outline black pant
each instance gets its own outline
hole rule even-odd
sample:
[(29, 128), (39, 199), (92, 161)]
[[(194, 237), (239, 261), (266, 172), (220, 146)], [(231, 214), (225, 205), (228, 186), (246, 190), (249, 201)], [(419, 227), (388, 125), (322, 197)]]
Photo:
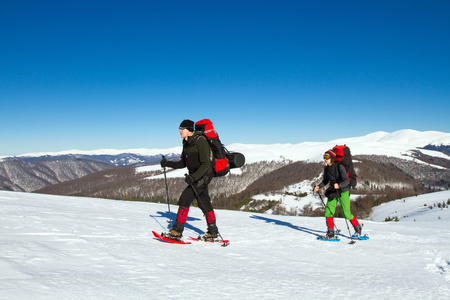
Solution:
[[(212, 179), (204, 178), (197, 182), (193, 185), (197, 192), (200, 199), (197, 199), (199, 207), (205, 214), (213, 210), (209, 193), (208, 185), (211, 180)], [(184, 207), (189, 208), (194, 200), (197, 198), (191, 186), (187, 186), (181, 195), (178, 201), (178, 205)]]
[[(208, 185), (212, 178), (204, 177), (193, 185), (197, 192), (200, 199), (197, 199), (199, 207), (203, 212), (206, 218), (207, 225), (209, 231), (214, 232), (218, 232), (217, 228), (215, 224), (216, 219), (209, 194)], [(189, 208), (192, 203), (196, 198), (196, 194), (191, 186), (187, 186), (181, 195), (178, 201), (179, 208), (176, 221), (173, 226), (172, 229), (181, 234), (184, 230), (184, 226), (189, 212)]]

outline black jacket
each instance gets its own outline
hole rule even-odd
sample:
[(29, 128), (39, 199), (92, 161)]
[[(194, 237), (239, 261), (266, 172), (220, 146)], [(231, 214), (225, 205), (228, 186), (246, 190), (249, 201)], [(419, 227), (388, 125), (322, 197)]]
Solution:
[(200, 132), (194, 131), (193, 136), (188, 137), (187, 141), (183, 139), (183, 148), (181, 156), (181, 160), (176, 162), (168, 162), (168, 166), (176, 169), (181, 168), (187, 167), (189, 173), (195, 181), (199, 181), (201, 178), (206, 177), (210, 178), (214, 177), (214, 173), (211, 162), (212, 154), (209, 143), (204, 136)]
[(345, 192), (350, 190), (350, 181), (348, 177), (347, 172), (344, 166), (340, 163), (335, 162), (330, 166), (327, 165), (324, 170), (323, 179), (319, 186), (321, 188), (328, 184), (329, 182), (332, 187), (334, 183), (338, 183), (340, 188), (340, 192)]

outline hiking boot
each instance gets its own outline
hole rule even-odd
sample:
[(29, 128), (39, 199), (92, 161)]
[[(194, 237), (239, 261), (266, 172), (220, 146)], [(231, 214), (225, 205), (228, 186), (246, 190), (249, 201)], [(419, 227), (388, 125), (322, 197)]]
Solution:
[(182, 234), (181, 233), (174, 230), (175, 229), (170, 229), (169, 231), (161, 234), (163, 236), (167, 238), (169, 238), (175, 240), (181, 240), (182, 236)]
[(198, 238), (200, 240), (205, 241), (209, 241), (211, 242), (216, 240), (218, 236), (218, 234), (212, 234), (208, 232), (207, 233), (199, 235)]
[(358, 226), (354, 227), (355, 233), (355, 235), (359, 237), (359, 235), (360, 237), (362, 232), (362, 228), (361, 224), (358, 224)]
[(335, 230), (330, 228), (328, 228), (326, 236), (328, 239), (332, 239), (335, 238)]
[(213, 238), (217, 238), (218, 234), (218, 229), (215, 222), (208, 224), (208, 228), (205, 236)]
[(214, 241), (218, 236), (218, 229), (214, 222), (210, 224), (208, 224), (208, 228), (205, 234), (203, 234), (199, 235), (198, 239), (208, 241)]
[(339, 238), (335, 236), (335, 230), (333, 229), (328, 228), (327, 233), (325, 235), (321, 236), (320, 235), (320, 239), (325, 240), (339, 240)]
[(216, 234), (208, 232), (203, 236), (207, 239), (214, 239), (218, 237), (218, 235), (219, 234), (215, 233)]
[(177, 221), (176, 221), (171, 228), (168, 233), (167, 232), (169, 238), (177, 240), (180, 240), (182, 236), (182, 232), (184, 231), (184, 224), (180, 223)]

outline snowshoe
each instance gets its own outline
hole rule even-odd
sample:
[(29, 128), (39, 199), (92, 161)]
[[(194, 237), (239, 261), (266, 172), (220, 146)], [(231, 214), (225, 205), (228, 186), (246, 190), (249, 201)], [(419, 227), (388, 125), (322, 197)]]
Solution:
[(204, 234), (200, 234), (197, 239), (201, 241), (206, 241), (213, 242), (217, 241), (218, 235), (216, 234), (212, 234), (208, 232)]
[(336, 236), (331, 237), (327, 235), (322, 235), (324, 236), (318, 236), (317, 239), (322, 241), (339, 242), (340, 240), (341, 239)]
[(167, 232), (165, 232), (161, 233), (161, 236), (174, 240), (179, 241), (181, 241), (182, 235), (182, 234), (172, 229), (171, 229)]
[(327, 228), (327, 232), (326, 235), (316, 237), (320, 240), (327, 241), (340, 241), (340, 240), (335, 234), (335, 230), (332, 228)]
[(369, 237), (367, 234), (363, 235), (359, 235), (359, 236), (355, 234), (351, 236), (353, 237), (351, 238), (354, 238), (360, 240), (368, 240), (369, 238)]
[(180, 240), (173, 239), (169, 237), (168, 233), (162, 233), (161, 235), (159, 234), (154, 231), (152, 231), (154, 237), (165, 242), (173, 243), (178, 244), (191, 244), (190, 242), (186, 242), (180, 239)]

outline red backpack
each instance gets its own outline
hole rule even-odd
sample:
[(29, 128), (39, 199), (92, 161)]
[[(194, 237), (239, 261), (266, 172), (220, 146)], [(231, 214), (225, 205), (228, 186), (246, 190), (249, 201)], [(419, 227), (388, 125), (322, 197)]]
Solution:
[(345, 168), (350, 181), (350, 184), (351, 188), (355, 188), (357, 184), (357, 176), (353, 165), (352, 156), (349, 147), (344, 144), (345, 145), (336, 145), (333, 149), (333, 150), (336, 154), (336, 161), (340, 162)]
[(195, 131), (201, 131), (207, 140), (210, 144), (213, 157), (212, 165), (216, 175), (218, 177), (226, 175), (230, 170), (230, 168), (237, 168), (242, 167), (245, 163), (245, 157), (240, 153), (230, 153), (224, 146), (221, 142), (212, 122), (208, 119), (204, 119), (195, 123)]

